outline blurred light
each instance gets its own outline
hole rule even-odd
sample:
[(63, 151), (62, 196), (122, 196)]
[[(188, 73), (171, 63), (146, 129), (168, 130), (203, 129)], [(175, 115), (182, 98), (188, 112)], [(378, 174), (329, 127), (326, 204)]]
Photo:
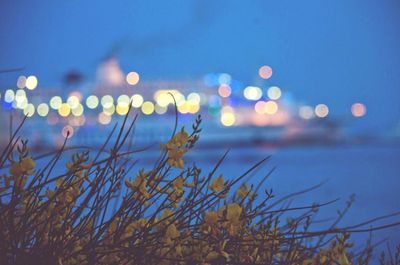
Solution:
[(246, 99), (251, 100), (259, 100), (262, 96), (262, 90), (258, 87), (253, 86), (249, 86), (244, 89), (244, 95)]
[(82, 100), (82, 94), (78, 91), (74, 91), (70, 93), (69, 96), (74, 96), (78, 98), (79, 102)]
[(155, 112), (158, 114), (162, 114), (166, 113), (168, 108), (166, 107), (161, 106), (157, 104), (155, 106)]
[(73, 127), (69, 125), (65, 125), (62, 129), (62, 135), (66, 138), (71, 138), (73, 136), (74, 132), (74, 131)]
[[(122, 102), (117, 104), (116, 109), (117, 114), (122, 115), (120, 116), (125, 115), (127, 114), (129, 110), (129, 101), (128, 102), (128, 103)], [(128, 96), (128, 101), (129, 99), (129, 98)]]
[(78, 117), (82, 115), (84, 111), (83, 105), (79, 103), (78, 104), (74, 109), (73, 107), (71, 111), (74, 116)]
[(141, 107), (142, 112), (146, 115), (150, 115), (151, 114), (154, 112), (154, 104), (151, 102), (149, 101), (147, 101), (143, 103)]
[(273, 100), (278, 100), (281, 96), (282, 93), (280, 88), (276, 86), (273, 86), (269, 88), (267, 92), (268, 97)]
[(329, 111), (329, 109), (327, 105), (323, 104), (318, 104), (315, 108), (315, 112), (316, 116), (320, 117), (321, 118), (326, 117), (328, 115)]
[(135, 85), (139, 82), (140, 78), (138, 73), (136, 72), (131, 72), (127, 74), (126, 79), (127, 83), (131, 85)]
[(223, 108), (222, 106), (221, 113), (233, 113), (234, 111), (234, 109), (230, 106), (224, 106)]
[(87, 107), (91, 109), (95, 109), (98, 105), (99, 104), (99, 100), (97, 96), (93, 95), (89, 95), (91, 96), (87, 97), (86, 102)]
[(18, 109), (23, 109), (27, 106), (28, 102), (25, 91), (21, 89), (20, 89), (15, 92), (15, 101), (13, 103), (15, 102), (15, 107), (20, 108)]
[(268, 115), (272, 115), (275, 114), (278, 110), (278, 104), (275, 102), (270, 100), (265, 103), (265, 113), (270, 114)]
[(99, 112), (98, 119), (99, 123), (105, 125), (110, 123), (111, 121), (111, 116), (106, 114), (107, 113), (102, 112), (100, 114)]
[(65, 117), (67, 117), (70, 113), (71, 110), (69, 105), (67, 103), (63, 103), (63, 105), (62, 103), (58, 109), (58, 112), (60, 116)]
[(35, 112), (35, 108), (33, 104), (29, 103), (24, 109), (23, 111), (24, 115), (28, 116), (29, 117), (33, 116)]
[(114, 105), (109, 106), (111, 107), (103, 107), (103, 112), (108, 115), (110, 116), (114, 114), (115, 113), (115, 109), (116, 109)]
[(173, 99), (171, 95), (168, 94), (163, 92), (164, 93), (156, 93), (155, 99), (158, 105), (162, 107), (166, 107), (168, 104), (173, 103)]
[(17, 80), (17, 87), (21, 89), (25, 88), (26, 84), (26, 82), (27, 78), (24, 76), (19, 76)]
[(200, 109), (200, 107), (199, 103), (195, 103), (193, 104), (189, 102), (189, 113), (193, 114), (197, 113)]
[(129, 96), (128, 96), (124, 94), (122, 95), (120, 95), (117, 100), (117, 104), (125, 106), (129, 106), (130, 99)]
[(46, 103), (42, 103), (38, 105), (37, 110), (38, 115), (44, 117), (48, 115), (49, 109), (48, 105)]
[(80, 103), (80, 101), (78, 97), (74, 95), (72, 95), (68, 97), (67, 102), (67, 103), (70, 107), (72, 109), (77, 108)]
[(232, 126), (235, 122), (235, 117), (234, 113), (230, 112), (225, 112), (227, 113), (222, 113), (221, 116), (221, 123), (225, 126)]
[(103, 96), (101, 99), (101, 103), (104, 108), (111, 108), (109, 107), (113, 106), (114, 101), (112, 97), (113, 96), (107, 95)]
[(354, 103), (351, 107), (351, 111), (354, 117), (361, 117), (365, 115), (367, 110), (365, 105), (361, 103)]
[(201, 99), (199, 94), (194, 92), (190, 93), (187, 97), (187, 101), (190, 103), (188, 104), (200, 104)]
[(254, 108), (256, 112), (256, 113), (260, 114), (264, 114), (265, 112), (266, 107), (265, 106), (265, 102), (263, 101), (259, 101), (255, 104)]
[(223, 73), (219, 75), (218, 79), (218, 83), (221, 85), (223, 85), (230, 84), (231, 80), (231, 76), (229, 74)]
[(84, 115), (80, 115), (82, 116), (74, 117), (70, 117), (68, 121), (68, 123), (72, 126), (82, 126), (84, 125), (86, 120)]
[(57, 96), (53, 96), (50, 100), (50, 107), (54, 109), (54, 110), (58, 110), (60, 107), (62, 103), (62, 101), (61, 97)]
[(144, 101), (142, 96), (138, 94), (136, 94), (132, 96), (131, 99), (132, 103), (132, 107), (138, 108), (141, 107), (142, 103), (143, 105), (143, 101)]
[(30, 89), (28, 90), (33, 90), (37, 87), (38, 83), (37, 77), (32, 75), (30, 76), (28, 76), (25, 83), (26, 88)]
[(231, 94), (231, 89), (229, 85), (222, 84), (224, 85), (220, 85), (218, 89), (218, 93), (220, 96), (225, 98), (230, 96)]
[(8, 103), (10, 103), (14, 101), (14, 91), (10, 89), (9, 89), (7, 90), (6, 91), (4, 97), (4, 101)]
[(313, 107), (307, 106), (301, 106), (299, 109), (299, 116), (304, 119), (310, 119), (314, 116), (314, 112), (312, 108)]
[(180, 106), (177, 106), (179, 112), (183, 114), (185, 114), (189, 112), (189, 104), (187, 102), (183, 102), (185, 103), (178, 105)]
[(259, 76), (264, 79), (269, 79), (272, 75), (273, 71), (272, 73), (272, 68), (270, 66), (266, 65), (265, 65), (259, 68)]

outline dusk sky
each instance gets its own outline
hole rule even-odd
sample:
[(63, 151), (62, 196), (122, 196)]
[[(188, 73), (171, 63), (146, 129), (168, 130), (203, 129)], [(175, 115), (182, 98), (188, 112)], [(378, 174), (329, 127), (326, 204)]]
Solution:
[(113, 53), (119, 58), (122, 69), (126, 72), (134, 70), (140, 73), (142, 80), (167, 79), (201, 79), (206, 73), (219, 72), (229, 73), (232, 77), (250, 85), (256, 81), (259, 67), (266, 64), (273, 68), (274, 73), (268, 84), (280, 86), (283, 90), (291, 92), (295, 98), (309, 104), (327, 103), (333, 116), (349, 116), (351, 103), (360, 102), (367, 104), (368, 112), (362, 121), (367, 127), (392, 128), (400, 124), (400, 2), (396, 0), (320, 1), (214, 1), (80, 1), (76, 0), (62, 1), (12, 1), (2, 0), (0, 6), (0, 14), (2, 22), (0, 29), (0, 69), (24, 67), (23, 71), (0, 75), (0, 86), (2, 90), (15, 85), (16, 78), (21, 74), (35, 74), (39, 79), (39, 89), (59, 85), (64, 74), (72, 69), (82, 72), (88, 80), (94, 79), (96, 68), (104, 57)]

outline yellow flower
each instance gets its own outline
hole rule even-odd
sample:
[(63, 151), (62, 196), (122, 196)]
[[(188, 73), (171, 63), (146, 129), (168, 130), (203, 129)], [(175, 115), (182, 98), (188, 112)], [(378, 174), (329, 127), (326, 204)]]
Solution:
[(175, 135), (174, 136), (167, 144), (161, 144), (161, 149), (163, 149), (167, 150), (168, 156), (168, 157), (167, 161), (168, 165), (179, 168), (184, 168), (184, 162), (182, 159), (183, 155), (189, 150), (185, 147), (188, 142), (190, 138), (186, 132), (184, 130), (184, 126), (181, 131)]
[(244, 198), (248, 195), (249, 191), (249, 189), (245, 183), (243, 183), (237, 191), (237, 194), (239, 198)]
[(233, 203), (229, 205), (227, 209), (227, 220), (232, 223), (235, 224), (237, 224), (239, 221), (240, 216), (242, 212), (242, 208), (236, 203)]
[(210, 186), (208, 187), (216, 193), (220, 192), (225, 186), (225, 183), (223, 177), (222, 179), (222, 175), (221, 174), (218, 178), (214, 179)]
[(33, 170), (35, 166), (35, 163), (33, 159), (29, 157), (27, 157), (18, 162), (14, 162), (12, 163), (9, 171), (11, 175), (15, 176), (19, 176), (25, 174), (33, 174)]
[(205, 215), (204, 220), (206, 224), (211, 225), (216, 224), (218, 221), (218, 213), (214, 212), (207, 212)]

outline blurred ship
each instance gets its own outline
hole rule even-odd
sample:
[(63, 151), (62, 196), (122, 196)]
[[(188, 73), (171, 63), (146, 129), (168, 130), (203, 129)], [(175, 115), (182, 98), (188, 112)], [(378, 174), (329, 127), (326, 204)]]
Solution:
[(136, 72), (124, 74), (115, 57), (109, 56), (97, 68), (96, 79), (92, 82), (85, 82), (77, 71), (66, 74), (62, 87), (41, 87), (37, 89), (26, 89), (26, 76), (17, 82), (18, 88), (2, 91), (0, 121), (2, 125), (1, 132), (1, 145), (7, 144), (10, 132), (5, 125), (10, 124), (9, 119), (12, 114), (14, 130), (26, 114), (28, 118), (21, 131), (22, 135), (29, 137), (30, 143), (39, 149), (61, 145), (68, 135), (70, 144), (77, 145), (95, 146), (104, 142), (114, 122), (122, 122), (131, 103), (133, 113), (140, 113), (132, 142), (145, 145), (167, 141), (173, 131), (175, 115), (178, 115), (179, 124), (189, 127), (199, 113), (204, 119), (201, 146), (209, 148), (224, 146), (230, 146), (254, 144), (269, 145), (318, 144), (330, 144), (344, 141), (340, 123), (328, 118), (316, 117), (312, 108), (295, 102), (289, 92), (282, 91), (279, 87), (255, 86), (245, 86), (225, 73), (209, 74), (198, 80), (164, 80), (142, 81)]

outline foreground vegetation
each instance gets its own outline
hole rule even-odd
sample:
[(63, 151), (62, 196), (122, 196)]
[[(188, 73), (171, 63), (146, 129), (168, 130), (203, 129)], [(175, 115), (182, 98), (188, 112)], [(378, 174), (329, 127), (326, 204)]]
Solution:
[[(363, 250), (355, 252), (350, 239), (351, 233), (368, 231), (398, 225), (394, 223), (385, 226), (363, 229), (373, 221), (338, 229), (337, 224), (352, 203), (350, 199), (346, 208), (326, 229), (316, 230), (313, 226), (318, 209), (333, 202), (292, 208), (286, 202), (292, 195), (277, 200), (271, 190), (264, 190), (263, 183), (271, 172), (261, 177), (256, 186), (245, 184), (244, 179), (268, 159), (263, 159), (239, 176), (229, 180), (222, 175), (216, 176), (215, 172), (225, 158), (226, 153), (210, 172), (204, 172), (194, 164), (188, 165), (183, 158), (195, 145), (199, 138), (201, 118), (197, 118), (190, 133), (183, 128), (175, 131), (167, 143), (161, 145), (160, 155), (151, 169), (134, 171), (141, 151), (130, 150), (128, 141), (136, 119), (128, 123), (128, 116), (119, 130), (114, 128), (104, 145), (97, 150), (76, 150), (62, 172), (60, 165), (71, 150), (66, 147), (67, 139), (59, 150), (36, 159), (29, 153), (28, 142), (17, 137), (19, 128), (14, 132), (8, 145), (3, 151), (0, 158), (0, 168), (3, 172), (0, 183), (0, 264), (58, 264), (62, 265), (85, 264), (294, 264), (304, 265), (325, 264), (400, 264), (400, 247), (385, 255), (374, 256), (372, 242), (367, 243)], [(42, 168), (35, 167), (37, 160), (47, 159)], [(110, 139), (116, 139), (112, 144)]]

